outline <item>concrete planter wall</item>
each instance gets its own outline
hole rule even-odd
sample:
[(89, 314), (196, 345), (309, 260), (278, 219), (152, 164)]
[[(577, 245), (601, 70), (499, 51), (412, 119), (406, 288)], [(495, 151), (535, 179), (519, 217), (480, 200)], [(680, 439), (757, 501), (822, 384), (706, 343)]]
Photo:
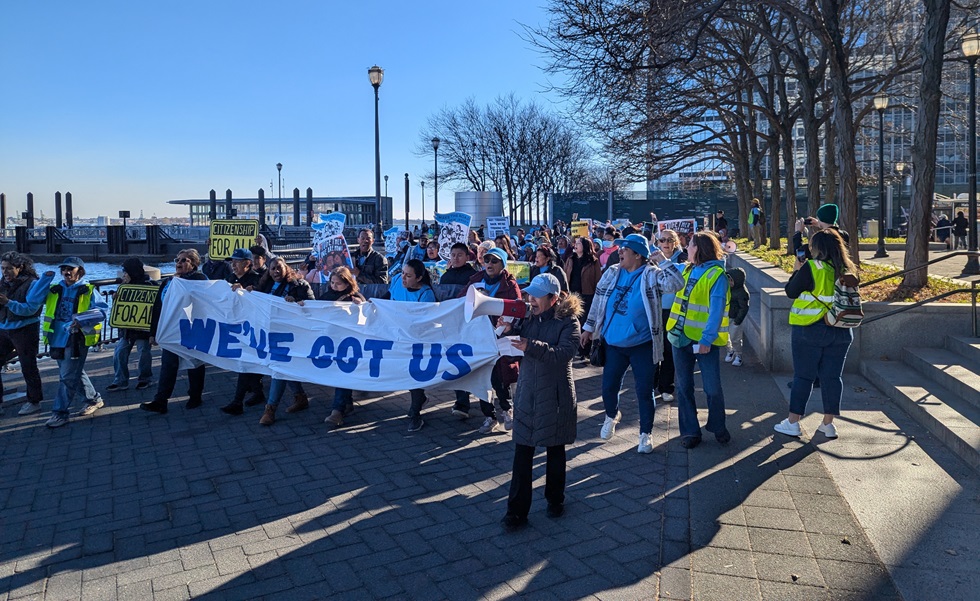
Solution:
[[(959, 336), (972, 335), (972, 307), (968, 304), (934, 303), (855, 328), (854, 342), (848, 354), (845, 371), (857, 372), (861, 360), (900, 360), (904, 347), (941, 348), (947, 335)], [(764, 365), (772, 372), (792, 372), (791, 328), (788, 323), (789, 312), (792, 302), (782, 291), (790, 275), (775, 267), (744, 253), (736, 253), (729, 258), (729, 265), (745, 269), (754, 307), (744, 323), (745, 342), (751, 346)], [(882, 314), (912, 303), (890, 303), (870, 302), (864, 304), (865, 315), (869, 317)]]

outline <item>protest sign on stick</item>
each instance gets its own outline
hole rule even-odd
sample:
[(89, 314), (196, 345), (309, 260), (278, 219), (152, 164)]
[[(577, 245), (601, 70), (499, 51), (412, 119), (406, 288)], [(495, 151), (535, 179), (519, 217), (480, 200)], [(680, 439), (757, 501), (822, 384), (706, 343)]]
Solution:
[(456, 211), (449, 213), (435, 213), (435, 219), (439, 226), (439, 232), (438, 241), (440, 258), (448, 261), (452, 244), (459, 243), (467, 244), (467, 242), (472, 216), (463, 212)]
[(510, 237), (510, 225), (509, 218), (505, 216), (486, 217), (486, 239), (493, 240), (500, 235)]
[(259, 233), (259, 225), (257, 220), (244, 220), (222, 219), (211, 221), (209, 233), (210, 243), (208, 249), (209, 257), (213, 260), (223, 260), (230, 257), (236, 249), (243, 248), (247, 249), (255, 244), (255, 240)]
[(157, 286), (149, 285), (123, 284), (118, 287), (114, 296), (109, 325), (114, 328), (122, 328), (145, 331), (150, 331), (152, 307), (160, 290)]

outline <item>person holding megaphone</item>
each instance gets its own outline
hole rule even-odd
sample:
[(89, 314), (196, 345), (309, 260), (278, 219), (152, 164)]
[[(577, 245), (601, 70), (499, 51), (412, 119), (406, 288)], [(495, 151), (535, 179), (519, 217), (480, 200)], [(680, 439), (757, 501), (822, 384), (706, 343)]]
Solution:
[(511, 322), (502, 322), (505, 332), (517, 332), (520, 337), (511, 344), (525, 355), (514, 398), (513, 438), (515, 443), (513, 471), (506, 512), (502, 522), (505, 529), (514, 530), (526, 526), (532, 499), (532, 465), (536, 447), (547, 447), (545, 498), (547, 502), (547, 516), (557, 518), (564, 514), (566, 468), (565, 446), (575, 442), (577, 431), (577, 407), (571, 362), (577, 352), (580, 335), (578, 317), (581, 310), (581, 298), (561, 291), (559, 281), (552, 273), (537, 275), (525, 290), (531, 315), (518, 325)]

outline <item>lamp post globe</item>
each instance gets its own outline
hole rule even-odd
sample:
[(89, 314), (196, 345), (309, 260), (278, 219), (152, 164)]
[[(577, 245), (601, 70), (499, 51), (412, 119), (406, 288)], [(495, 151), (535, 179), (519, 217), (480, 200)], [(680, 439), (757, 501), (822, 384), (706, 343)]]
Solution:
[(969, 72), (969, 106), (968, 149), (969, 153), (968, 172), (968, 208), (969, 216), (968, 245), (969, 255), (963, 273), (967, 275), (975, 275), (980, 274), (980, 260), (978, 260), (977, 207), (977, 143), (976, 114), (977, 110), (976, 91), (976, 65), (980, 52), (980, 33), (973, 31), (964, 35), (961, 44), (961, 50), (968, 64)]

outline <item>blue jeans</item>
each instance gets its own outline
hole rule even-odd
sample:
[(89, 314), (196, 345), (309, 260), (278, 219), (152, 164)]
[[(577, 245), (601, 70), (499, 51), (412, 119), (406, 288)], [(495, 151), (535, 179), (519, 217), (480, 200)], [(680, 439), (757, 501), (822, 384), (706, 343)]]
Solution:
[(344, 412), (349, 408), (353, 408), (353, 392), (351, 389), (339, 388), (335, 388), (335, 394), (331, 409), (337, 411)]
[(652, 360), (652, 341), (629, 347), (620, 347), (607, 344), (606, 361), (602, 376), (602, 398), (606, 414), (609, 418), (615, 418), (619, 409), (620, 394), (627, 369), (632, 365), (636, 394), (639, 406), (640, 426), (640, 433), (652, 433), (654, 410), (653, 382), (656, 366)]
[(819, 376), (824, 413), (830, 415), (839, 415), (843, 386), (841, 376), (847, 352), (853, 339), (853, 332), (849, 329), (830, 326), (821, 320), (808, 326), (792, 326), (792, 350), (794, 369), (794, 377), (790, 400), (790, 413), (803, 415), (812, 390), (814, 380)]
[(305, 391), (301, 383), (297, 381), (289, 381), (272, 378), (271, 382), (269, 395), (267, 401), (267, 405), (277, 407), (280, 402), (285, 390), (287, 386), (292, 390), (294, 394), (305, 394)]
[(138, 365), (138, 381), (149, 383), (152, 379), (151, 364), (152, 360), (150, 344), (148, 339), (130, 339), (123, 337), (116, 342), (114, 354), (114, 378), (113, 383), (120, 386), (127, 385), (130, 378), (129, 359), (134, 344), (139, 354)]
[(720, 347), (712, 346), (708, 354), (693, 354), (693, 344), (683, 347), (672, 346), (677, 383), (676, 394), (679, 430), (682, 437), (701, 438), (701, 429), (698, 418), (694, 392), (694, 371), (696, 362), (700, 367), (703, 388), (707, 398), (708, 420), (705, 429), (717, 435), (724, 434), (726, 430), (725, 400), (720, 377)]
[(84, 364), (88, 353), (88, 347), (84, 345), (69, 345), (65, 350), (65, 359), (58, 360), (60, 383), (54, 400), (53, 413), (67, 417), (73, 401), (76, 395), (84, 397), (85, 393), (82, 381)]

